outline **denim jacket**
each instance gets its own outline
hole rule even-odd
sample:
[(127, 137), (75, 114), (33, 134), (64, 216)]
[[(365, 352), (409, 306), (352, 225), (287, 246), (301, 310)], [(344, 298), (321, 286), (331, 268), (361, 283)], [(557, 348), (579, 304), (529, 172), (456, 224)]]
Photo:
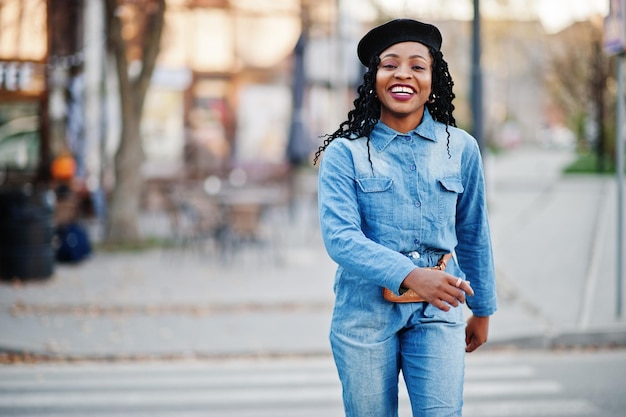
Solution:
[(434, 266), (442, 253), (455, 253), (454, 261), (449, 264), (447, 272), (470, 281), (476, 295), (467, 298), (467, 304), (476, 316), (488, 316), (496, 311), (495, 277), (481, 158), (476, 140), (461, 129), (448, 126), (449, 140), (445, 125), (434, 120), (426, 108), (421, 124), (415, 130), (403, 135), (379, 121), (370, 135), (369, 158), (367, 138), (339, 138), (330, 143), (324, 153), (319, 172), (319, 213), (323, 240), (328, 254), (338, 265), (335, 283), (335, 293), (342, 287), (358, 298), (385, 301), (379, 296), (382, 286), (397, 292), (403, 280), (417, 266)]

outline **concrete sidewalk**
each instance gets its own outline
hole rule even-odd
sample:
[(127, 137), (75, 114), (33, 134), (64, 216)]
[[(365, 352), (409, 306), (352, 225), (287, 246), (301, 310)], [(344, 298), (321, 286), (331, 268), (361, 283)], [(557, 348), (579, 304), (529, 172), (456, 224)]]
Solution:
[(617, 222), (616, 205), (617, 186), (614, 176), (561, 175), (562, 168), (576, 157), (570, 152), (559, 150), (522, 149), (499, 156), (487, 166), (491, 185), (490, 212), (497, 274), (500, 309), (492, 321), (491, 344), (540, 347), (565, 345), (624, 345), (626, 341), (626, 313), (619, 319), (616, 315), (616, 226)]
[[(56, 265), (55, 275), (45, 282), (0, 283), (0, 350), (58, 357), (80, 358), (207, 357), (300, 355), (327, 355), (330, 351), (327, 337), (333, 300), (332, 285), (335, 266), (326, 256), (319, 235), (315, 207), (305, 202), (301, 206), (296, 219), (276, 218), (267, 226), (277, 233), (278, 251), (266, 246), (245, 249), (226, 265), (212, 250), (189, 247), (131, 253), (97, 253), (89, 260), (76, 266)], [(614, 177), (560, 176), (561, 168), (575, 157), (570, 152), (522, 148), (486, 160), (489, 184), (490, 210), (498, 280), (499, 310), (492, 319), (489, 347), (528, 347), (626, 345), (626, 319), (615, 318), (615, 260), (616, 190)]]

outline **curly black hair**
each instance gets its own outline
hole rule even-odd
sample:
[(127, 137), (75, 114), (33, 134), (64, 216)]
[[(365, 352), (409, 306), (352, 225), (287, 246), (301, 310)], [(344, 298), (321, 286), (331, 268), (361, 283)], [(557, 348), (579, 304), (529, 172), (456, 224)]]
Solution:
[[(368, 137), (368, 158), (371, 165), (371, 159), (369, 143), (369, 137), (380, 116), (380, 102), (376, 95), (375, 87), (377, 70), (381, 60), (376, 54), (370, 62), (369, 66), (363, 77), (363, 82), (357, 89), (357, 98), (353, 101), (354, 107), (348, 114), (347, 120), (341, 123), (338, 129), (333, 133), (324, 135), (325, 139), (314, 155), (314, 165), (316, 164), (321, 154), (332, 141), (340, 136), (350, 139), (356, 139), (362, 137)], [(434, 120), (445, 124), (448, 135), (448, 148), (450, 135), (447, 126), (457, 126), (453, 113), (455, 107), (452, 103), (455, 97), (453, 90), (453, 81), (448, 69), (448, 63), (444, 60), (442, 51), (429, 48), (433, 60), (432, 69), (432, 90), (430, 99), (426, 105)]]

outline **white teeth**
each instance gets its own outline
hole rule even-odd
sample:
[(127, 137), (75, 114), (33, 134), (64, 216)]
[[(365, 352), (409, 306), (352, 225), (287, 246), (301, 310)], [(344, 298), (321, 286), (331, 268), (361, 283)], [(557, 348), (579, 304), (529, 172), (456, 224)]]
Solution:
[(402, 93), (411, 94), (415, 91), (414, 90), (408, 87), (402, 86), (396, 86), (391, 89), (392, 94), (393, 93)]

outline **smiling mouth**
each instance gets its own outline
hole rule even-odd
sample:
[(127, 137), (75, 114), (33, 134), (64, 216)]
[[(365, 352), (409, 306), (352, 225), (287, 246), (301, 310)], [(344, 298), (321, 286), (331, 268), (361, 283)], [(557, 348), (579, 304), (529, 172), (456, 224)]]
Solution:
[(390, 89), (391, 93), (395, 94), (410, 95), (415, 93), (415, 90), (409, 87), (405, 86), (395, 86)]

